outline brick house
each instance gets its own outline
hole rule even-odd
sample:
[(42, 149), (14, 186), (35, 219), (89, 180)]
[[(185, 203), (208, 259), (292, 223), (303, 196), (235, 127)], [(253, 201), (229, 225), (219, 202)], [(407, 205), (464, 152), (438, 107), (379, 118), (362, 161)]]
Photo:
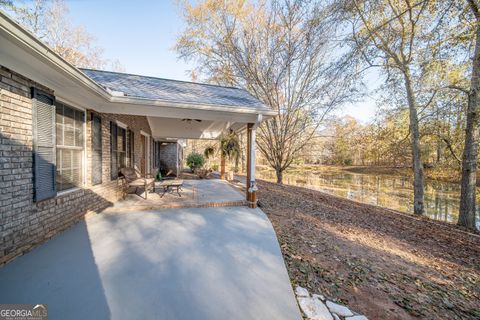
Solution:
[[(255, 163), (255, 128), (259, 123), (275, 114), (245, 91), (240, 89), (96, 70), (78, 69), (65, 61), (32, 35), (0, 12), (0, 265), (27, 251), (77, 222), (88, 212), (98, 212), (121, 198), (117, 172), (122, 167), (134, 167), (147, 174), (162, 166), (175, 169), (175, 175), (180, 169), (178, 162), (182, 154), (181, 139), (216, 139), (225, 129), (248, 130), (249, 142), (249, 163)], [(255, 202), (254, 165), (249, 166), (247, 201)]]

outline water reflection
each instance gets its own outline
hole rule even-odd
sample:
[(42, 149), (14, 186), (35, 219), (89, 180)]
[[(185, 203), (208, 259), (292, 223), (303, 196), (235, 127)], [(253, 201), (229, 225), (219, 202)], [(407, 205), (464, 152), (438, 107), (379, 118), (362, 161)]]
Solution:
[[(332, 169), (320, 171), (307, 171), (299, 173), (284, 173), (284, 183), (292, 185), (302, 186), (339, 196), (364, 203), (376, 205), (409, 213), (413, 213), (413, 187), (409, 178), (405, 177), (381, 175), (359, 174)], [(426, 215), (433, 219), (456, 223), (458, 215), (460, 192), (460, 186), (456, 184), (434, 181), (430, 181), (425, 184), (425, 205)], [(275, 172), (268, 170), (261, 170), (256, 173), (258, 178), (275, 182)], [(480, 228), (480, 210), (477, 205), (477, 228)]]

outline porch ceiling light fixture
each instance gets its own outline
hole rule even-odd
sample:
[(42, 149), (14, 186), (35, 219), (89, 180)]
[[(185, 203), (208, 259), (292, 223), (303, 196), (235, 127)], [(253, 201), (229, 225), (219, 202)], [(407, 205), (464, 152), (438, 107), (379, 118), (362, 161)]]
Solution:
[(203, 121), (200, 119), (191, 119), (185, 118), (181, 120), (188, 123), (191, 123), (192, 121), (201, 122)]

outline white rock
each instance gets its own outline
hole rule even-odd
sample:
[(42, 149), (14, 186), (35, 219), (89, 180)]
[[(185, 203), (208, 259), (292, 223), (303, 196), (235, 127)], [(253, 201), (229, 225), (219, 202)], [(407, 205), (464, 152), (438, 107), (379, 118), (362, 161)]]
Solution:
[(323, 301), (324, 301), (326, 300), (324, 296), (320, 294), (313, 294), (312, 296), (313, 298), (317, 298)]
[(346, 317), (345, 320), (368, 320), (368, 318), (363, 315), (357, 315), (350, 317)]
[(335, 314), (332, 314), (334, 318), (334, 320), (341, 320), (339, 316)]
[(345, 306), (331, 302), (332, 301), (326, 301), (326, 304), (328, 308), (331, 312), (344, 317), (353, 316), (353, 312), (350, 310)]
[(304, 313), (309, 319), (314, 320), (334, 320), (333, 317), (326, 306), (319, 299), (306, 297), (299, 297), (298, 300), (300, 307)]
[(309, 293), (307, 289), (300, 286), (297, 286), (295, 290), (296, 295), (299, 297), (309, 297)]

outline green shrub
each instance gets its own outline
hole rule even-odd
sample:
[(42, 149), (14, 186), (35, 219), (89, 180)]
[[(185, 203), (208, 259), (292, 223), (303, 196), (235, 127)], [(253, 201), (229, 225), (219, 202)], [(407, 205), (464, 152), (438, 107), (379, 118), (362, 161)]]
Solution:
[(191, 168), (192, 172), (193, 171), (196, 169), (203, 167), (204, 163), (205, 163), (205, 159), (203, 155), (198, 153), (192, 153), (188, 155), (186, 161), (187, 166)]

